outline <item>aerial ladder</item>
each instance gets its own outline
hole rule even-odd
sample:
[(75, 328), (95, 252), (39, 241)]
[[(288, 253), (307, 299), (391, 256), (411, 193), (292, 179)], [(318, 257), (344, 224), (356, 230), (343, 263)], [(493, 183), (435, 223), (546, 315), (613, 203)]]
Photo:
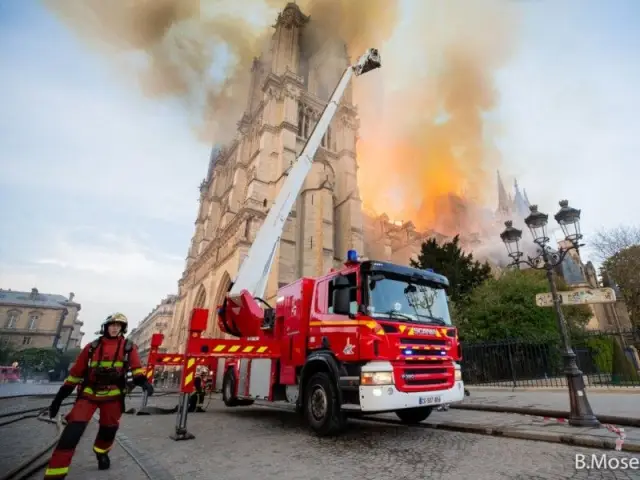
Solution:
[[(276, 358), (279, 353), (279, 341), (266, 333), (270, 330), (275, 319), (275, 309), (263, 300), (269, 275), (285, 223), (311, 169), (316, 154), (353, 76), (359, 76), (381, 67), (381, 59), (378, 50), (372, 48), (359, 58), (356, 63), (347, 67), (334, 90), (311, 134), (305, 144), (301, 153), (289, 170), (286, 178), (231, 286), (218, 313), (218, 321), (223, 331), (243, 340), (208, 339), (201, 336), (206, 329), (208, 309), (194, 309), (191, 314), (187, 344), (184, 355), (172, 354), (154, 355), (154, 365), (149, 364), (147, 369), (150, 379), (155, 365), (175, 365), (180, 363), (182, 367), (181, 395), (175, 433), (171, 438), (181, 440), (195, 438), (186, 429), (188, 398), (193, 389), (193, 382), (196, 367), (203, 364), (202, 358), (227, 357), (231, 354), (239, 354), (251, 358)], [(156, 335), (154, 347), (156, 351), (162, 338)], [(167, 362), (161, 362), (161, 357), (166, 358)]]

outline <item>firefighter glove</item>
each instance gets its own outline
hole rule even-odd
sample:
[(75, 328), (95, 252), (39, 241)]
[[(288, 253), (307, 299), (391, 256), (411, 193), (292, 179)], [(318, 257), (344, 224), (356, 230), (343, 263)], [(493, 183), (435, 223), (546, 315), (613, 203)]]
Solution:
[(51, 418), (55, 417), (59, 411), (59, 410), (64, 399), (65, 399), (72, 393), (76, 386), (68, 385), (63, 385), (58, 391), (49, 408), (49, 413)]

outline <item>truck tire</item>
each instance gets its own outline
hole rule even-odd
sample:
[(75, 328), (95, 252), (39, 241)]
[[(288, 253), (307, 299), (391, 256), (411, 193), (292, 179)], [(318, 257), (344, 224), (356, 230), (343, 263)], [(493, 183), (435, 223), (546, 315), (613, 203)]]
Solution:
[(400, 410), (395, 412), (397, 417), (405, 424), (417, 424), (423, 421), (430, 416), (433, 408), (431, 407), (419, 407), (417, 408), (413, 408)]
[(234, 393), (236, 386), (236, 378), (234, 370), (232, 368), (228, 369), (223, 378), (222, 395), (223, 400), (226, 406), (230, 407), (245, 406), (250, 406), (254, 404), (254, 400), (250, 399), (239, 399)]
[(238, 399), (235, 395), (236, 385), (236, 379), (234, 371), (231, 367), (225, 373), (223, 378), (222, 393), (222, 398), (225, 405), (229, 407), (233, 407), (238, 406)]
[(342, 431), (345, 427), (347, 422), (345, 416), (340, 407), (337, 386), (332, 380), (329, 374), (324, 372), (320, 372), (313, 375), (307, 383), (304, 392), (304, 403), (303, 408), (306, 419), (314, 433), (319, 436), (332, 436)]

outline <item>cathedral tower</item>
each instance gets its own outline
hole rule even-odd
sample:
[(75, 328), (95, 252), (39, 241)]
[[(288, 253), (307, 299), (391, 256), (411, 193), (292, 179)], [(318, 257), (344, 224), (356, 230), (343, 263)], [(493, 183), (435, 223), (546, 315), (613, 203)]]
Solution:
[[(294, 3), (289, 3), (278, 16), (268, 52), (253, 62), (245, 112), (239, 121), (237, 138), (225, 147), (212, 151), (207, 175), (200, 185), (199, 209), (183, 275), (179, 282), (178, 298), (167, 346), (172, 351), (181, 351), (184, 345), (189, 312), (195, 307), (209, 308), (211, 314), (208, 335), (219, 336), (214, 313), (227, 290), (288, 173), (290, 167), (302, 149), (349, 60), (343, 43), (314, 34), (312, 22)], [(279, 287), (304, 276), (317, 276), (325, 273), (337, 263), (342, 263), (348, 249), (362, 250), (363, 240), (361, 202), (357, 185), (357, 172), (355, 147), (358, 128), (356, 109), (351, 103), (351, 92), (349, 88), (324, 139), (297, 202), (286, 223), (267, 286), (266, 301), (273, 301)]]

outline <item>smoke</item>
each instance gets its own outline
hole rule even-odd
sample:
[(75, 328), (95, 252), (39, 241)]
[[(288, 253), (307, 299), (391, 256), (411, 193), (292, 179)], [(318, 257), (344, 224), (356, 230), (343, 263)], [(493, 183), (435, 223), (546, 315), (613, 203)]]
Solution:
[[(386, 63), (379, 73), (383, 78), (365, 94), (369, 99), (384, 97), (382, 111), (367, 111), (362, 113), (362, 137), (359, 147), (361, 193), (365, 204), (372, 210), (413, 221), (418, 228), (432, 228), (446, 234), (453, 235), (462, 231), (479, 231), (477, 207), (484, 205), (492, 198), (496, 189), (494, 182), (496, 168), (500, 167), (500, 158), (495, 145), (499, 124), (490, 115), (500, 101), (494, 85), (494, 74), (508, 59), (514, 47), (516, 20), (506, 1), (494, 0), (431, 2), (417, 2), (411, 20), (399, 28), (393, 41), (382, 50)], [(375, 93), (383, 87), (382, 96)]]
[(193, 126), (200, 138), (208, 142), (228, 140), (234, 135), (236, 123), (245, 107), (252, 58), (260, 54), (266, 43), (267, 27), (273, 16), (259, 15), (265, 8), (257, 9), (254, 15), (246, 15), (256, 2), (236, 0), (232, 4), (223, 0), (122, 0), (114, 1), (92, 0), (45, 0), (45, 4), (90, 47), (107, 56), (124, 76), (137, 84), (144, 94), (152, 98), (178, 99), (190, 115)]
[[(515, 45), (516, 19), (507, 0), (423, 0), (410, 5), (389, 0), (299, 0), (298, 5), (312, 20), (304, 36), (311, 49), (325, 42), (328, 37), (342, 38), (353, 61), (369, 47), (379, 47), (383, 57), (383, 68), (354, 81), (354, 102), (358, 104), (361, 128), (358, 149), (360, 195), (367, 210), (414, 222), (418, 228), (433, 229), (449, 235), (479, 227), (476, 206), (485, 203), (495, 190), (493, 181), (500, 158), (494, 146), (498, 126), (489, 115), (499, 102), (492, 77), (507, 60)], [(274, 0), (45, 0), (46, 5), (66, 23), (86, 44), (109, 57), (123, 74), (130, 78), (150, 97), (178, 99), (189, 113), (199, 137), (209, 142), (226, 143), (235, 133), (236, 125), (246, 106), (252, 57), (267, 53), (274, 19), (287, 2)], [(335, 49), (335, 61), (319, 70), (335, 80), (342, 67), (345, 52)]]

